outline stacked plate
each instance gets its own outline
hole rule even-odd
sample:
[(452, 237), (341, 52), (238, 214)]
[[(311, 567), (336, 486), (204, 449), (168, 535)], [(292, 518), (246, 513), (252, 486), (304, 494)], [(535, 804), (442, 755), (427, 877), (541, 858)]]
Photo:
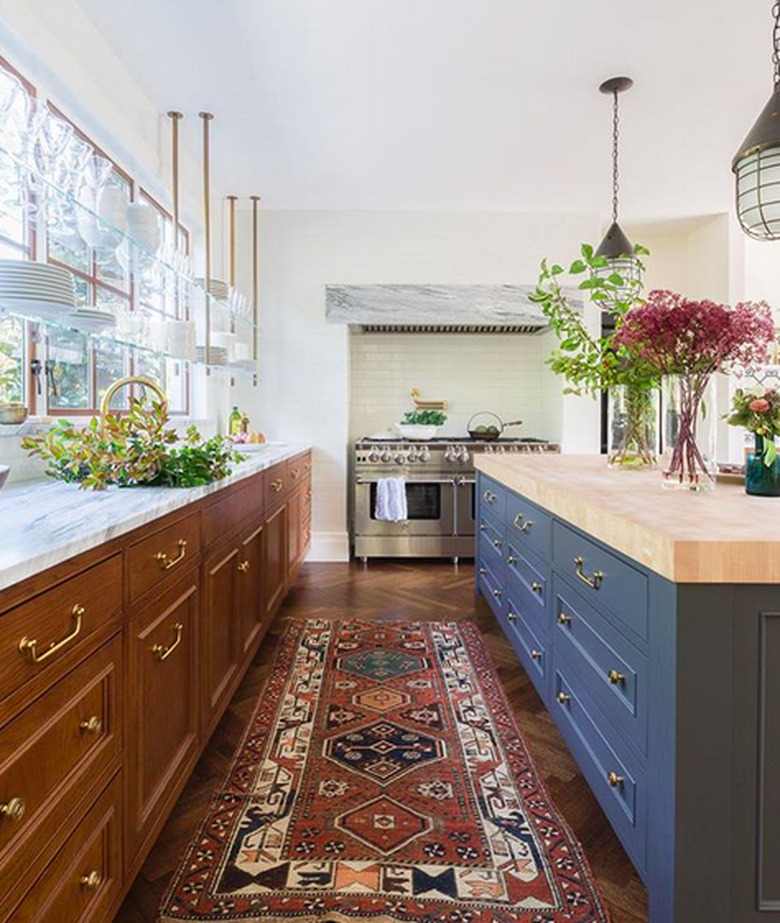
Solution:
[(80, 308), (69, 314), (67, 319), (70, 326), (75, 327), (84, 332), (95, 333), (100, 333), (107, 329), (116, 325), (116, 319), (113, 313), (92, 308)]
[[(229, 284), (223, 280), (211, 278), (209, 288), (209, 293), (214, 297), (221, 300), (227, 300), (229, 293)], [(194, 279), (195, 283), (205, 290), (206, 286), (206, 282), (205, 278), (199, 277)]]
[(27, 315), (50, 320), (61, 320), (75, 308), (74, 277), (70, 271), (62, 267), (37, 262), (0, 259), (0, 306)]

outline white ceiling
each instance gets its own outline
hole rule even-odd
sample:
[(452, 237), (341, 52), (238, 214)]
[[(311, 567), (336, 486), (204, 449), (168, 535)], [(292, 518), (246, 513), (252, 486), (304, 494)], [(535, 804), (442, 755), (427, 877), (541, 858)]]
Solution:
[(712, 213), (731, 209), (731, 158), (771, 90), (771, 0), (409, 0), (79, 0), (111, 45), (161, 111), (174, 107), (193, 115), (202, 108), (214, 111), (214, 179), (225, 192), (260, 193), (269, 208), (455, 209), (572, 212), (609, 210), (610, 102), (596, 88), (606, 76), (627, 73), (637, 84), (623, 99), (621, 216), (629, 223)]

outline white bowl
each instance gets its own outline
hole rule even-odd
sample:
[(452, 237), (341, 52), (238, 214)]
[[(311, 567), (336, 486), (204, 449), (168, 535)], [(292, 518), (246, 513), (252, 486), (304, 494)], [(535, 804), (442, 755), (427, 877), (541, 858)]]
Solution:
[(402, 438), (412, 440), (428, 440), (433, 439), (436, 435), (439, 427), (435, 425), (409, 424), (396, 423), (395, 427), (397, 431)]

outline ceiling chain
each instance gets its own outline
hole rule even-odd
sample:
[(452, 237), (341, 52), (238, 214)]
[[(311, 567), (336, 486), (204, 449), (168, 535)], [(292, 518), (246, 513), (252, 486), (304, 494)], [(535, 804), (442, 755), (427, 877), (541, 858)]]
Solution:
[(773, 52), (772, 59), (774, 67), (774, 80), (775, 88), (780, 88), (780, 0), (773, 5), (772, 13), (775, 21), (773, 36)]

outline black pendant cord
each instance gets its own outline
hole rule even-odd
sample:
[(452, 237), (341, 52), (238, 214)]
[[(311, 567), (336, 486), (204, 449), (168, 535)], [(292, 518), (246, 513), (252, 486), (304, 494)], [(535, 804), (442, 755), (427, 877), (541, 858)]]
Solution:
[(773, 34), (773, 53), (772, 58), (774, 69), (774, 85), (776, 90), (780, 88), (780, 2), (775, 2), (772, 9), (772, 14), (775, 20)]
[(618, 219), (619, 177), (619, 112), (618, 91), (613, 92), (613, 148), (612, 153), (613, 165), (612, 190), (613, 194), (612, 203), (612, 217), (613, 223), (617, 223)]

